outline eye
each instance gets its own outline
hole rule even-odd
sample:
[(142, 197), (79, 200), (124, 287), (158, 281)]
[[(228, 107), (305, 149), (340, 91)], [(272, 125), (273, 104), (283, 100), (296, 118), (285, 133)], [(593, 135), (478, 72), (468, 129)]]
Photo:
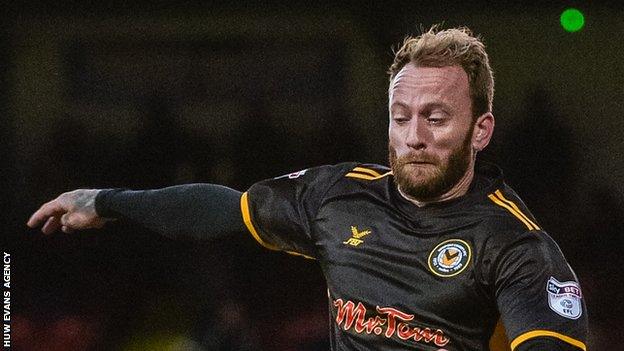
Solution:
[(395, 124), (401, 125), (407, 123), (409, 120), (409, 118), (405, 116), (400, 114), (397, 114), (393, 116), (392, 119)]
[(401, 126), (406, 125), (409, 121), (409, 119), (405, 118), (395, 118), (393, 120), (395, 124)]
[(439, 112), (435, 112), (426, 117), (426, 121), (431, 125), (442, 125), (447, 119), (448, 115), (441, 111)]
[(443, 118), (437, 117), (428, 117), (427, 120), (428, 123), (434, 125), (438, 125), (442, 123), (443, 122)]

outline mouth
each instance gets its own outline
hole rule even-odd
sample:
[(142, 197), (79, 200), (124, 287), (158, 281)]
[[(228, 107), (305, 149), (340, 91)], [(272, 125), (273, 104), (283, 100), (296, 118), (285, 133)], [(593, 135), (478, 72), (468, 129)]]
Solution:
[(407, 164), (420, 165), (425, 165), (432, 164), (434, 163), (423, 161), (410, 161), (405, 163)]

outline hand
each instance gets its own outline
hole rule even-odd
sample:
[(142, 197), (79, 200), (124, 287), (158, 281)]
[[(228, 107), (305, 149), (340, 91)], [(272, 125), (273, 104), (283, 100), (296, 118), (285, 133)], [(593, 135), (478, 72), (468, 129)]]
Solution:
[(63, 232), (68, 233), (78, 230), (96, 228), (101, 228), (109, 219), (98, 216), (95, 209), (95, 198), (100, 190), (96, 189), (79, 189), (69, 192), (63, 193), (55, 199), (41, 206), (30, 218), (27, 223), (29, 227), (34, 228), (39, 226), (43, 223), (45, 223), (41, 229), (44, 234), (50, 234), (56, 231), (60, 228)]

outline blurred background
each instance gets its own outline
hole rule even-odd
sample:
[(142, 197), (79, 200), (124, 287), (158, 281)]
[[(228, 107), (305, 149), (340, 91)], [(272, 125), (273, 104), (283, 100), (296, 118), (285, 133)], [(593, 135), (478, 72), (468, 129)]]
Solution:
[[(124, 187), (142, 189), (194, 182), (220, 183), (243, 191), (256, 181), (316, 165), (351, 161), (386, 163), (387, 113), (387, 69), (393, 59), (392, 50), (407, 36), (442, 21), (445, 27), (464, 25), (483, 36), (496, 75), (494, 110), (497, 123), (493, 143), (481, 157), (498, 163), (545, 229), (554, 237), (580, 278), (589, 311), (590, 349), (601, 350), (624, 344), (623, 307), (621, 303), (624, 230), (624, 59), (624, 6), (572, 1), (522, 3), (393, 1), (332, 3), (295, 1), (286, 6), (277, 2), (186, 2), (150, 4), (146, 1), (93, 3), (60, 1), (51, 6), (27, 2), (3, 7), (0, 25), (0, 147), (4, 156), (2, 180), (3, 247), (12, 255), (12, 349), (18, 350), (328, 350), (327, 290), (316, 263), (263, 249), (247, 236), (216, 242), (180, 242), (167, 240), (129, 223), (116, 223), (100, 231), (46, 236), (23, 225), (30, 214), (44, 202), (74, 188)], [(586, 16), (582, 30), (566, 32), (559, 17), (568, 6), (577, 8)]]

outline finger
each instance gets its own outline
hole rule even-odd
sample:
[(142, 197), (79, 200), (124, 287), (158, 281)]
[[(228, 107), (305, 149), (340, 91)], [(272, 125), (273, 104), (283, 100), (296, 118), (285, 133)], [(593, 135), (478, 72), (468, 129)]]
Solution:
[(84, 225), (84, 223), (83, 216), (78, 213), (71, 213), (69, 212), (64, 214), (60, 217), (60, 221), (61, 225), (65, 226), (72, 229), (83, 229)]
[(55, 200), (47, 203), (41, 206), (30, 218), (27, 223), (28, 227), (34, 228), (40, 225), (50, 217), (61, 214), (65, 211), (59, 203)]
[(70, 225), (69, 224), (69, 218), (70, 214), (69, 213), (65, 213), (60, 217), (60, 221), (61, 225), (66, 226)]
[(49, 218), (41, 229), (44, 234), (50, 234), (58, 230), (61, 225), (58, 217), (53, 216)]
[(62, 226), (61, 229), (64, 233), (73, 233), (74, 231), (75, 230), (67, 226)]

